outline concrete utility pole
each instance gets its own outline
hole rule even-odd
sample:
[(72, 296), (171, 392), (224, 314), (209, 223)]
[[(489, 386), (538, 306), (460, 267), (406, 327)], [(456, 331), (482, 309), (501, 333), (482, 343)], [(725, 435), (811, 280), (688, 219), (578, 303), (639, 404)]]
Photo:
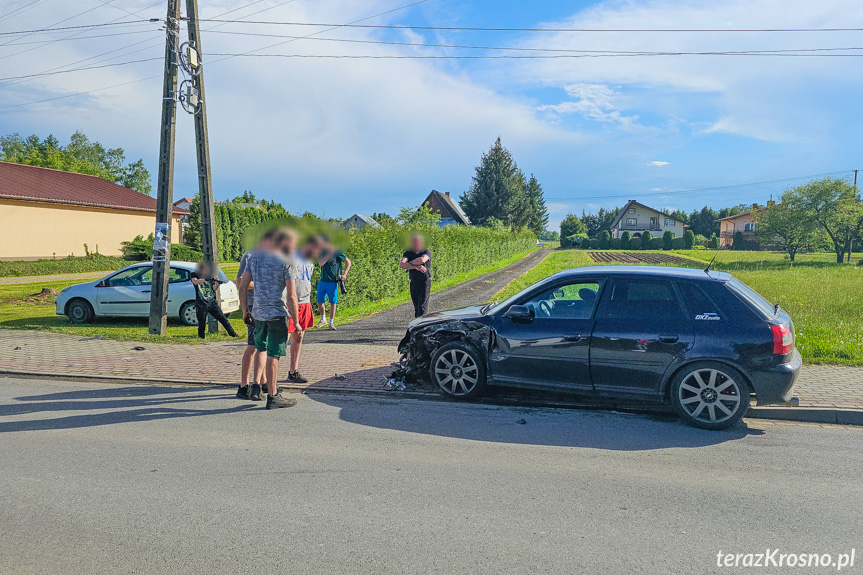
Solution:
[[(190, 44), (198, 53), (202, 61), (198, 63), (197, 74), (192, 75), (193, 86), (197, 91), (200, 106), (194, 115), (194, 119), (199, 187), (201, 222), (201, 233), (202, 249), (205, 261), (214, 272), (217, 268), (218, 260), (216, 233), (214, 222), (214, 206), (210, 164), (206, 108), (206, 102), (203, 73), (203, 59), (201, 47), (197, 0), (186, 0), (186, 9), (188, 17), (187, 27)], [(219, 325), (212, 316), (208, 316), (208, 332), (217, 334)]]
[(180, 5), (178, 0), (168, 0), (166, 23), (166, 40), (159, 158), (157, 192), (156, 226), (154, 244), (153, 268), (149, 322), (149, 334), (165, 335), (167, 318), (168, 279), (172, 219), (175, 129), (176, 125), (176, 93), (178, 77), (177, 58), (177, 49), (179, 37)]

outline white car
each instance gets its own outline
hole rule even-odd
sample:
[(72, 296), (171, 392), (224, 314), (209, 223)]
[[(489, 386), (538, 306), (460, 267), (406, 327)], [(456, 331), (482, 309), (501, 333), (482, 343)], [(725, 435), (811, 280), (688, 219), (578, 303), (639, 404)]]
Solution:
[[(56, 314), (66, 315), (71, 323), (84, 323), (92, 321), (96, 317), (145, 317), (149, 315), (153, 266), (151, 262), (130, 265), (99, 280), (74, 285), (64, 288), (56, 298)], [(198, 325), (195, 310), (195, 289), (190, 280), (197, 264), (189, 262), (171, 261), (170, 265), (167, 313), (169, 317), (178, 317), (185, 325)], [(220, 269), (218, 278), (223, 282), (219, 289), (221, 310), (227, 315), (239, 309), (239, 294), (236, 286)]]

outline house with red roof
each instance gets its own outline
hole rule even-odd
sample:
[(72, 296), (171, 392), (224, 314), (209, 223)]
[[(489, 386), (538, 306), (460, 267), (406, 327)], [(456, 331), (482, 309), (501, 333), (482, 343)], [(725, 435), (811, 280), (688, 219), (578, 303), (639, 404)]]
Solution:
[[(85, 255), (85, 243), (88, 251), (115, 256), (122, 255), (121, 242), (130, 240), (139, 235), (146, 237), (155, 231), (156, 217), (156, 199), (94, 176), (0, 161), (0, 259), (7, 260), (34, 259)], [(170, 224), (172, 242), (181, 242), (181, 221), (188, 211), (175, 205)]]

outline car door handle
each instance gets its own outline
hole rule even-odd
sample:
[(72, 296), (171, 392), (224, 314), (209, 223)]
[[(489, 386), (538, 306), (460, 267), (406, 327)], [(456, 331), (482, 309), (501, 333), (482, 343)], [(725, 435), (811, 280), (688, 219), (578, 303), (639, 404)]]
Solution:
[(580, 334), (576, 334), (572, 335), (566, 335), (562, 338), (566, 341), (574, 342), (579, 341), (583, 338)]
[(658, 339), (661, 341), (659, 342), (667, 343), (672, 344), (670, 343), (675, 343), (679, 340), (679, 336), (669, 335), (660, 335)]
[(142, 290), (141, 294), (142, 293), (151, 293), (151, 290)]

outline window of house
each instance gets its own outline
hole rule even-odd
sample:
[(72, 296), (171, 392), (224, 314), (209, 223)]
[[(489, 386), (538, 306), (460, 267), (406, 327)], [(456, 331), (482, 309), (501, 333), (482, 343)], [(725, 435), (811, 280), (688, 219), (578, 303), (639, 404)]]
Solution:
[(665, 218), (664, 226), (670, 226), (672, 227), (675, 226), (675, 222), (674, 220), (669, 218)]
[(746, 231), (750, 231), (754, 232), (756, 227), (756, 225), (754, 222), (744, 223), (744, 230)]
[(634, 214), (636, 210), (634, 209), (636, 208), (630, 208), (629, 211), (630, 214)]
[(637, 219), (635, 218), (627, 218), (626, 221), (626, 225), (629, 226), (633, 226), (637, 225)]
[(649, 319), (659, 317), (680, 319), (684, 317), (683, 310), (672, 285), (668, 281), (638, 280), (617, 280), (612, 287), (611, 295), (605, 310), (605, 317), (613, 319)]

